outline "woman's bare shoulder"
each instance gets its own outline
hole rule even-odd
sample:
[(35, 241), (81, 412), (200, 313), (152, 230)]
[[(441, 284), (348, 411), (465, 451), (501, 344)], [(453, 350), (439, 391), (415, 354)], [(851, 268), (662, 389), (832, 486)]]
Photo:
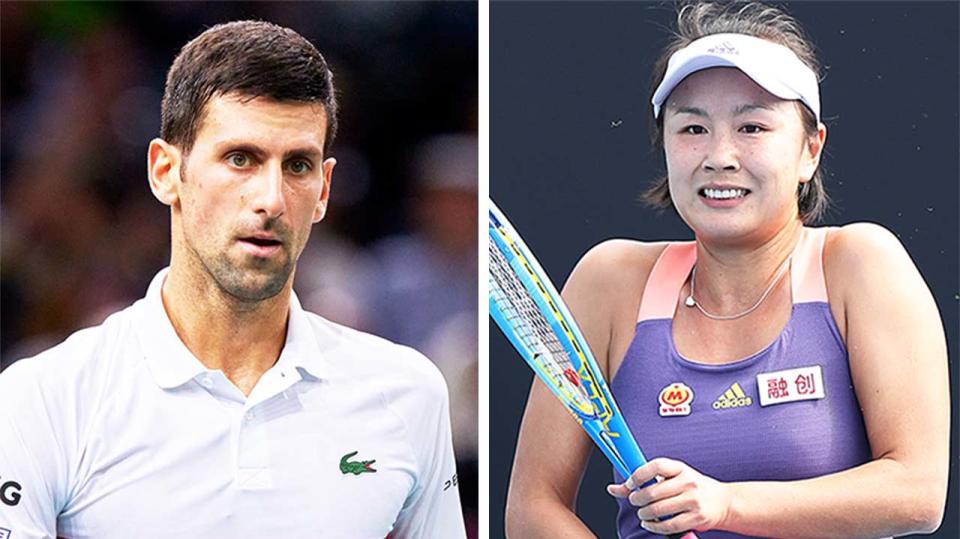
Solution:
[(879, 288), (888, 296), (895, 291), (891, 289), (927, 289), (923, 279), (905, 248), (896, 235), (882, 225), (866, 222), (859, 222), (838, 227), (830, 232), (825, 240), (823, 268), (831, 300), (840, 299), (849, 308), (847, 302), (870, 298)]
[(610, 239), (595, 245), (582, 256), (571, 274), (567, 286), (582, 286), (602, 295), (623, 293), (625, 288), (635, 288), (643, 285), (657, 259), (668, 243), (662, 242), (647, 242), (624, 239)]
[(826, 237), (824, 249), (824, 265), (826, 273), (847, 277), (855, 276), (861, 271), (868, 269), (875, 272), (883, 272), (896, 269), (896, 266), (885, 268), (883, 262), (905, 262), (904, 257), (909, 258), (904, 247), (894, 233), (879, 224), (867, 222), (857, 222), (834, 228)]
[(869, 254), (864, 250), (886, 249), (902, 247), (895, 234), (882, 225), (871, 222), (856, 222), (832, 228), (826, 239), (828, 245), (839, 246), (845, 252), (853, 252), (857, 254)]
[(616, 356), (619, 352), (617, 337), (627, 332), (635, 320), (646, 281), (653, 266), (667, 244), (616, 239), (605, 241), (591, 248), (580, 260), (568, 279), (563, 291), (563, 296), (589, 343), (605, 376), (609, 374), (609, 359), (612, 346)]

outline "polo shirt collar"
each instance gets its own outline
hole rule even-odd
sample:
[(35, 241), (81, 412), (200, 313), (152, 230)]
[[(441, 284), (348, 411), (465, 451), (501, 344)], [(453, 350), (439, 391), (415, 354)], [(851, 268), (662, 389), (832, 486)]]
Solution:
[(276, 365), (280, 369), (288, 368), (303, 369), (312, 376), (319, 379), (328, 377), (329, 371), (326, 359), (321, 350), (317, 335), (307, 313), (302, 307), (296, 293), (291, 291), (289, 313), (286, 340)]
[[(163, 268), (151, 281), (146, 296), (139, 301), (136, 330), (148, 368), (155, 381), (161, 388), (169, 389), (181, 386), (208, 370), (189, 350), (178, 336), (164, 308), (160, 291), (170, 268)], [(303, 309), (295, 293), (291, 293), (289, 319), (285, 343), (275, 368), (304, 370), (316, 379), (325, 378), (328, 374), (328, 368), (307, 313)]]

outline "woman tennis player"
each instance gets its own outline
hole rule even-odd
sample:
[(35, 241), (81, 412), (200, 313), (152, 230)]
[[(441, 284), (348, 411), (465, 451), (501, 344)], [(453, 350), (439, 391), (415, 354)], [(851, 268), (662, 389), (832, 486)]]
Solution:
[[(693, 243), (652, 243), (618, 240), (598, 244), (581, 259), (565, 286), (564, 297), (592, 347), (622, 411), (648, 457), (658, 457), (607, 489), (618, 500), (620, 537), (636, 538), (694, 530), (703, 538), (754, 537), (881, 537), (936, 530), (943, 517), (949, 462), (949, 408), (947, 355), (942, 321), (928, 287), (896, 237), (879, 225), (860, 223), (837, 227), (812, 228), (828, 203), (818, 168), (828, 136), (821, 118), (817, 59), (799, 24), (782, 10), (756, 3), (728, 5), (695, 2), (680, 9), (676, 38), (661, 55), (652, 101), (658, 139), (664, 150), (667, 174), (646, 193), (649, 201), (674, 208), (695, 235)], [(571, 509), (592, 445), (541, 383), (535, 383), (523, 420), (507, 505), (507, 531), (513, 538), (592, 536)]]

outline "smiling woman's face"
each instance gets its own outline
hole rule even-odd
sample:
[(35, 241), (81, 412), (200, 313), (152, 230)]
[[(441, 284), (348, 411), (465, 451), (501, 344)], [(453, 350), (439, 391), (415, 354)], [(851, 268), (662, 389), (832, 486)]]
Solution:
[(800, 183), (809, 181), (816, 169), (825, 136), (825, 128), (821, 125), (818, 138), (805, 136), (798, 102), (780, 99), (766, 91), (737, 69), (720, 67), (703, 70), (690, 75), (671, 93), (664, 111), (663, 131), (670, 195), (679, 214), (700, 238), (732, 243), (744, 238), (768, 239), (792, 219), (798, 219), (797, 190)]

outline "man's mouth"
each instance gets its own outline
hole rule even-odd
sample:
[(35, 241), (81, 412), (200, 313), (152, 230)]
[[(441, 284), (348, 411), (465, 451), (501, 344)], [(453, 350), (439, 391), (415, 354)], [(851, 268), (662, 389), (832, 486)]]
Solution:
[(251, 255), (262, 258), (266, 257), (270, 257), (280, 252), (283, 244), (284, 243), (274, 237), (260, 236), (250, 236), (248, 237), (241, 237), (238, 241), (245, 251)]
[(249, 237), (245, 237), (240, 240), (246, 242), (256, 245), (264, 247), (277, 246), (283, 244), (279, 240), (268, 238)]

